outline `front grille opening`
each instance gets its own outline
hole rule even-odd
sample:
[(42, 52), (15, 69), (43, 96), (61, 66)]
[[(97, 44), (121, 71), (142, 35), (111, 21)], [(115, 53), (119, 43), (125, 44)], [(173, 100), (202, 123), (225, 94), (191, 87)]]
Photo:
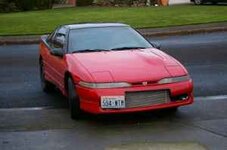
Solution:
[(131, 92), (126, 92), (126, 97), (125, 95), (126, 103), (126, 108), (144, 107), (148, 106), (164, 104), (170, 102), (169, 91), (167, 90), (163, 90), (159, 91), (149, 91)]
[(188, 94), (182, 94), (180, 95), (176, 95), (178, 96), (171, 97), (171, 101), (178, 101), (187, 100), (189, 98)]

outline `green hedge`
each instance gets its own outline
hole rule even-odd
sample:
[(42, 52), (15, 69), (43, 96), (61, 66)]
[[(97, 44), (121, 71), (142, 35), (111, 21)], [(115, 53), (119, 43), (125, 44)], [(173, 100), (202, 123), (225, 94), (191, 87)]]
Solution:
[(16, 9), (16, 7), (14, 1), (16, 0), (0, 0), (0, 12), (7, 12), (12, 11)]
[(36, 8), (39, 9), (48, 9), (52, 8), (53, 5), (56, 0), (36, 0)]
[(25, 11), (34, 9), (35, 5), (35, 0), (15, 0), (15, 4), (18, 9)]
[(15, 3), (18, 9), (19, 8), (21, 10), (25, 11), (29, 10), (38, 9), (46, 9), (51, 8), (54, 2), (54, 0), (15, 0)]
[(0, 12), (18, 11), (26, 11), (36, 9), (47, 9), (52, 8), (52, 6), (55, 1), (56, 0), (0, 0)]
[(92, 5), (94, 0), (78, 0), (76, 1), (77, 5), (78, 6), (88, 6)]
[[(105, 6), (109, 4), (111, 6), (112, 4), (112, 6), (116, 5), (123, 6), (131, 6), (135, 3), (140, 4), (146, 4), (147, 0), (94, 0), (95, 4), (97, 4), (101, 6)], [(150, 0), (151, 5), (152, 5), (159, 0)]]

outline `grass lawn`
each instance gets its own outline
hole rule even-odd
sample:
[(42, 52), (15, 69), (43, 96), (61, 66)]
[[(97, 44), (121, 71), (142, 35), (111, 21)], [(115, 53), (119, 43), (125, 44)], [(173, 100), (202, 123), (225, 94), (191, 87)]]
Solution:
[(184, 5), (180, 6), (160, 7), (131, 8), (100, 8), (96, 7), (72, 8), (57, 9), (40, 11), (21, 12), (15, 13), (0, 13), (0, 35), (9, 35), (42, 34), (51, 32), (57, 25), (70, 23), (87, 22), (120, 22), (129, 24), (136, 28), (153, 27), (159, 27), (174, 26), (192, 24), (196, 24), (227, 21), (227, 6), (214, 6), (208, 5), (204, 6)]

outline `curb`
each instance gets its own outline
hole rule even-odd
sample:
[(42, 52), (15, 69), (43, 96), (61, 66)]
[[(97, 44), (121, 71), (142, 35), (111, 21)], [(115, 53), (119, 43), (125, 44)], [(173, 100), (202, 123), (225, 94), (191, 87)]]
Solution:
[[(146, 37), (159, 36), (165, 36), (184, 35), (200, 33), (204, 33), (219, 32), (227, 31), (227, 22), (223, 22), (221, 23), (215, 23), (205, 24), (193, 25), (179, 26), (164, 28), (145, 28), (137, 29), (142, 35)], [(28, 36), (0, 36), (0, 45), (21, 44), (38, 44), (40, 40), (40, 35), (30, 35)]]
[(166, 36), (181, 35), (194, 34), (201, 33), (205, 33), (220, 32), (227, 31), (227, 27), (217, 27), (219, 28), (214, 28), (200, 29), (190, 30), (178, 31), (162, 32), (147, 33), (143, 33), (143, 31), (140, 31), (139, 29), (139, 31), (142, 35), (146, 37), (157, 36)]
[(20, 44), (38, 44), (40, 40), (40, 36), (42, 35), (37, 35), (33, 36), (1, 36), (0, 39), (0, 45), (5, 45)]
[(154, 36), (165, 36), (182, 35), (192, 34), (201, 33), (219, 32), (227, 31), (227, 22), (221, 22), (219, 23), (213, 23), (203, 24), (191, 25), (179, 26), (164, 28), (148, 28), (138, 29), (139, 32), (143, 35), (147, 37)]

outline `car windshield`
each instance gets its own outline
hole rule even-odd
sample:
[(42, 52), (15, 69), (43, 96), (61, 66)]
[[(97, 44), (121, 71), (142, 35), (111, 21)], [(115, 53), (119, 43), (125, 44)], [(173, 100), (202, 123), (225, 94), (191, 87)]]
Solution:
[(82, 51), (89, 52), (95, 51), (116, 50), (121, 50), (149, 48), (153, 46), (131, 27), (93, 27), (95, 28), (91, 28), (75, 29), (70, 31), (69, 36), (69, 52), (84, 52)]

